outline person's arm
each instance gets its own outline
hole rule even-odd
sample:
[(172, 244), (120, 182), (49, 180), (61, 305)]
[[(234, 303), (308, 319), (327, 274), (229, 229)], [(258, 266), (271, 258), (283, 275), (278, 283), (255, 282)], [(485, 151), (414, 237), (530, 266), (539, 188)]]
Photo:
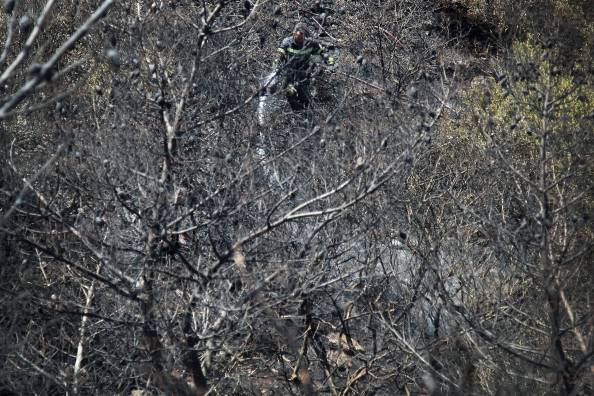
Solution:
[(278, 47), (277, 50), (277, 59), (274, 64), (280, 67), (282, 66), (286, 63), (288, 56), (288, 49), (291, 45), (290, 38), (285, 38)]
[(320, 55), (323, 59), (327, 65), (332, 66), (336, 63), (334, 59), (326, 47), (322, 47), (321, 44), (317, 43), (316, 42), (314, 51), (311, 53), (314, 55)]

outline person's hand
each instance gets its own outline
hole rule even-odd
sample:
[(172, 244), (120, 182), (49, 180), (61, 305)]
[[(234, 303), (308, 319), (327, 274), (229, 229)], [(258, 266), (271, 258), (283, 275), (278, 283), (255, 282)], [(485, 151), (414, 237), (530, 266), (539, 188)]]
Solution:
[(296, 88), (293, 84), (289, 84), (286, 89), (287, 94), (293, 96), (291, 95), (295, 95), (297, 93), (297, 89)]
[(329, 56), (326, 60), (326, 64), (329, 66), (333, 66), (335, 65), (335, 61), (333, 57), (331, 56)]

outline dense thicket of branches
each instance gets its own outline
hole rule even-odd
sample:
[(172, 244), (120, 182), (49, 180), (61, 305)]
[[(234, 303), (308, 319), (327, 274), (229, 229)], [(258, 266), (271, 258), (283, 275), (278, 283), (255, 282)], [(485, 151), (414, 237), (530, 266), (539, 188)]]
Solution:
[[(0, 379), (1, 394), (198, 394), (587, 394), (593, 391), (594, 345), (592, 240), (594, 83), (591, 61), (594, 39), (592, 2), (527, 1), (194, 1), (190, 0), (62, 3), (6, 0), (0, 18), (4, 31), (0, 70)], [(262, 77), (271, 71), (276, 46), (298, 20), (307, 23), (313, 35), (338, 58), (335, 69), (317, 68), (312, 86), (312, 106), (304, 112), (292, 113), (280, 89), (265, 123), (256, 116)]]

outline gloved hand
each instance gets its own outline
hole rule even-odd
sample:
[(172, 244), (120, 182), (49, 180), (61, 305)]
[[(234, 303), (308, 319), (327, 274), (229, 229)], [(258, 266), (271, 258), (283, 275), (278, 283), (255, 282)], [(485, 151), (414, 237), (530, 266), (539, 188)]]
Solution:
[(335, 65), (335, 61), (333, 57), (331, 56), (329, 56), (326, 60), (326, 64), (329, 66), (333, 66)]
[(288, 95), (294, 95), (298, 92), (297, 91), (296, 87), (292, 84), (288, 84), (286, 88), (286, 91)]

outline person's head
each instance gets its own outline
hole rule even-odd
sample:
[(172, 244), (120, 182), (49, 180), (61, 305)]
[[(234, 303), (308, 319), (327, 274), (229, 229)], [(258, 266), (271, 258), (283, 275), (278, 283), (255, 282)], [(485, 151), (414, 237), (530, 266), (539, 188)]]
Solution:
[(293, 30), (293, 38), (298, 45), (302, 45), (304, 42), (308, 32), (306, 26), (302, 23), (298, 23)]

